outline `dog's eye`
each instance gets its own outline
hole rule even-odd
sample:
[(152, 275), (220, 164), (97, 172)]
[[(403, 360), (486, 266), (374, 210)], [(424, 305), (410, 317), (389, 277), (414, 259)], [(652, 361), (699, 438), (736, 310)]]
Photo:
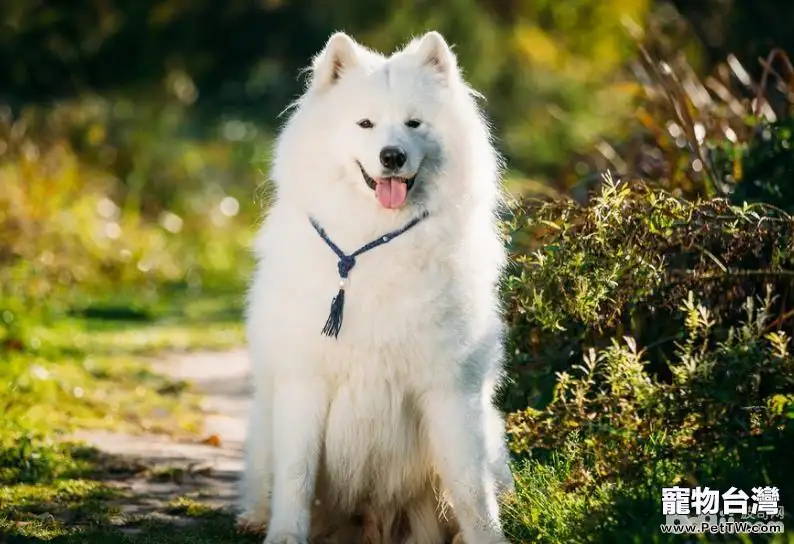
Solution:
[(410, 128), (417, 128), (421, 125), (421, 121), (420, 121), (416, 119), (411, 119), (407, 121), (406, 120), (405, 125)]
[(366, 129), (368, 129), (373, 128), (374, 124), (368, 119), (362, 119), (357, 123), (359, 127)]

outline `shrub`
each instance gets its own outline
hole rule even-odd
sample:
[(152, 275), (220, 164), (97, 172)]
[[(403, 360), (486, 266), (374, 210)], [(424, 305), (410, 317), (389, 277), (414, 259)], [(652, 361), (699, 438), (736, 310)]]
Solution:
[(769, 284), (777, 295), (770, 309), (774, 314), (774, 326), (792, 332), (794, 296), (790, 287), (794, 281), (794, 220), (784, 212), (764, 204), (732, 205), (724, 199), (688, 201), (661, 190), (653, 190), (641, 183), (617, 182), (608, 177), (598, 194), (585, 206), (568, 199), (549, 202), (530, 200), (516, 202), (510, 219), (505, 224), (512, 254), (512, 266), (504, 284), (511, 329), (509, 345), (514, 371), (522, 386), (507, 394), (506, 407), (519, 410), (535, 399), (548, 401), (553, 373), (567, 368), (582, 357), (587, 345), (598, 348), (610, 345), (610, 338), (631, 335), (651, 353), (653, 370), (669, 377), (664, 361), (673, 354), (674, 341), (682, 339), (680, 304), (690, 290), (712, 310), (722, 338), (727, 334), (727, 327), (744, 315), (743, 305), (748, 298), (764, 297)]
[(794, 220), (783, 211), (763, 204), (735, 206), (723, 199), (687, 201), (641, 184), (618, 183), (607, 177), (599, 194), (584, 206), (571, 201), (517, 203), (507, 230), (514, 262), (504, 285), (508, 302), (512, 385), (503, 394), (511, 448), (518, 460), (518, 492), (509, 505), (508, 530), (520, 541), (568, 542), (631, 541), (659, 534), (661, 487), (705, 485), (722, 490), (769, 485), (781, 487), (781, 501), (789, 508), (794, 507), (793, 491), (782, 489), (794, 476), (789, 457), (794, 441), (794, 360), (789, 343), (794, 327)]

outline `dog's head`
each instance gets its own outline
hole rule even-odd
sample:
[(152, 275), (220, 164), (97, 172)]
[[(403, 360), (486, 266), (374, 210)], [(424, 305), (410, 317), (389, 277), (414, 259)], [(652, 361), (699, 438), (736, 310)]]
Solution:
[[(425, 206), (439, 194), (440, 184), (455, 185), (455, 178), (464, 175), (454, 169), (471, 162), (469, 157), (477, 145), (484, 146), (477, 153), (492, 154), (487, 133), (469, 88), (463, 81), (455, 56), (442, 36), (436, 32), (429, 32), (387, 58), (360, 45), (344, 33), (334, 34), (313, 61), (308, 91), (297, 103), (297, 110), (288, 123), (282, 136), (283, 152), (293, 154), (291, 161), (301, 160), (313, 170), (333, 171), (322, 183), (340, 184), (367, 197), (369, 204), (382, 210), (397, 210), (417, 205)], [(455, 187), (446, 187), (447, 191), (454, 192)]]

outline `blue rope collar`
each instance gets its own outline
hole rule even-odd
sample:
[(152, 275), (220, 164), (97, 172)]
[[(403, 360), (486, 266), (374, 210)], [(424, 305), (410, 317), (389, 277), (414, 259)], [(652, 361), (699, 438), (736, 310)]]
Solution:
[(309, 218), (312, 225), (322, 239), (334, 252), (339, 259), (337, 264), (340, 281), (339, 291), (332, 301), (329, 316), (322, 330), (322, 334), (337, 338), (341, 328), (343, 316), (345, 287), (346, 281), (350, 272), (356, 263), (356, 257), (379, 246), (387, 243), (409, 230), (421, 221), (428, 217), (429, 213), (425, 211), (420, 215), (414, 218), (399, 229), (389, 232), (366, 244), (349, 255), (344, 253), (329, 237), (325, 231), (314, 218)]

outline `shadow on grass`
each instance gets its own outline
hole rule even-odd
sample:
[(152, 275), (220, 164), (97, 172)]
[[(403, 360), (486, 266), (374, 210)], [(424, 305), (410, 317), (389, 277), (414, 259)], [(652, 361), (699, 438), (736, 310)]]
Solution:
[(62, 544), (117, 544), (121, 543), (150, 544), (235, 544), (257, 543), (261, 544), (262, 538), (254, 535), (242, 535), (237, 533), (234, 527), (234, 520), (231, 514), (213, 511), (202, 515), (174, 520), (147, 520), (132, 522), (121, 527), (114, 526), (108, 523), (101, 523), (87, 526), (75, 533), (50, 537), (46, 536), (26, 536), (19, 534), (8, 536), (1, 542), (9, 544), (40, 542), (48, 542)]
[[(229, 489), (237, 477), (236, 472), (215, 470), (195, 465), (194, 459), (177, 455), (145, 457), (112, 455), (78, 444), (61, 444), (59, 454), (68, 457), (70, 466), (63, 471), (35, 481), (5, 480), (0, 487), (0, 542), (54, 542), (96, 544), (127, 542), (162, 544), (182, 543), (193, 544), (258, 542), (262, 538), (237, 535), (234, 527), (234, 520), (230, 510), (232, 499), (216, 492), (220, 488)], [(213, 499), (214, 505), (204, 502)]]
[(242, 320), (244, 301), (244, 286), (232, 286), (228, 288), (199, 292), (192, 291), (183, 285), (165, 286), (160, 296), (149, 299), (143, 299), (138, 292), (115, 293), (111, 296), (104, 296), (80, 301), (63, 316), (66, 320), (79, 321), (86, 332), (118, 332), (133, 327), (179, 323), (183, 325), (224, 324), (238, 323)]

